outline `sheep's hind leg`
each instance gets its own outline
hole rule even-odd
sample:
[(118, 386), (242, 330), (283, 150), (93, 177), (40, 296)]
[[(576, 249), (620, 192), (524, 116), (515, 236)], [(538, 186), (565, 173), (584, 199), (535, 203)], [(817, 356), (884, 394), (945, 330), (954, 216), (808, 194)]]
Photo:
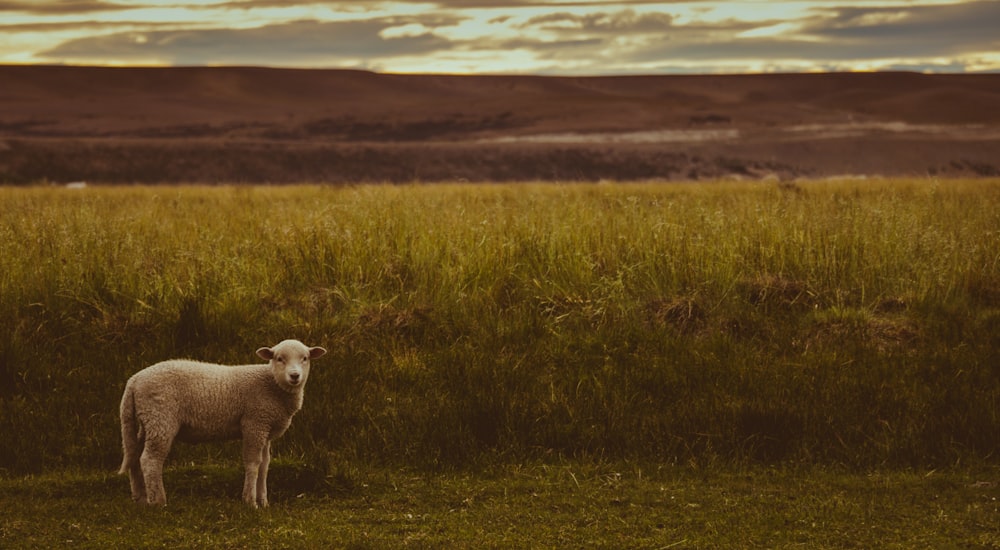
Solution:
[(148, 437), (140, 458), (141, 472), (145, 487), (147, 503), (153, 505), (166, 505), (166, 496), (162, 478), (163, 466), (171, 445), (171, 441), (155, 440)]
[(147, 499), (144, 478), (141, 466), (140, 459), (145, 443), (145, 435), (144, 431), (140, 429), (135, 439), (125, 445), (125, 455), (122, 469), (129, 477), (132, 500), (138, 503), (145, 503)]
[(133, 501), (143, 503), (147, 501), (147, 496), (143, 472), (139, 459), (128, 466), (128, 472), (130, 483), (132, 497)]

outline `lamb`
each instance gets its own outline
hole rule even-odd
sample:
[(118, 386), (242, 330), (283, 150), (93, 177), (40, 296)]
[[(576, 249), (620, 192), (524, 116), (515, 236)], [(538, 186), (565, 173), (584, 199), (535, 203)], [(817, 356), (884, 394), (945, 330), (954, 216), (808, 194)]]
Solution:
[(245, 471), (242, 500), (254, 508), (268, 505), (266, 482), (272, 441), (282, 435), (290, 425), (292, 416), (301, 408), (311, 360), (323, 356), (327, 351), (321, 347), (308, 347), (298, 340), (285, 340), (272, 347), (262, 347), (255, 352), (270, 363), (244, 366), (226, 366), (187, 360), (171, 360), (158, 363), (135, 373), (126, 384), (120, 408), (124, 457), (119, 474), (128, 473), (133, 501), (165, 506), (166, 496), (162, 480), (163, 464), (175, 439), (190, 442), (242, 439), (242, 453)]

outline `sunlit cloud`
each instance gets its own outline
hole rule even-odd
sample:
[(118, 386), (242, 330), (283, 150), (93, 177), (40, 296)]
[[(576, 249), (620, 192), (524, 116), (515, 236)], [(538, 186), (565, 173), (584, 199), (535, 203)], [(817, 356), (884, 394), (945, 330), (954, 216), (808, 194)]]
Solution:
[(1000, 20), (1000, 1), (933, 0), (919, 3), (908, 0), (796, 0), (764, 2), (553, 0), (443, 0), (429, 1), (223, 0), (200, 2), (170, 0), (0, 1), (0, 63), (34, 63), (209, 65), (231, 64), (300, 67), (362, 67), (397, 72), (585, 74), (754, 72), (900, 69), (945, 72), (1000, 71), (1000, 38), (995, 22)]
[(356, 64), (357, 60), (416, 55), (447, 48), (449, 42), (429, 32), (399, 34), (385, 31), (404, 28), (426, 28), (418, 24), (388, 18), (367, 20), (362, 22), (335, 22), (301, 21), (248, 29), (177, 30), (142, 33), (122, 33), (105, 36), (72, 40), (41, 54), (45, 56), (90, 59), (112, 57), (119, 59), (153, 59), (170, 64), (191, 65), (203, 63), (207, 57), (213, 63), (232, 64), (262, 63), (269, 65), (280, 65), (291, 57), (307, 64)]

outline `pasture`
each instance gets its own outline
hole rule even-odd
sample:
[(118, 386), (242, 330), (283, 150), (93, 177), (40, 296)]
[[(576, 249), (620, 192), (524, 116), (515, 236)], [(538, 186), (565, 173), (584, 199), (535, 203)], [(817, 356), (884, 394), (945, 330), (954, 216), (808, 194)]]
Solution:
[[(1000, 182), (993, 180), (869, 180), (671, 184), (465, 184), (374, 186), (0, 188), (0, 459), (0, 542), (54, 542), (25, 527), (46, 514), (107, 502), (108, 509), (64, 526), (113, 525), (126, 517), (184, 546), (184, 526), (217, 518), (219, 530), (274, 529), (333, 532), (345, 513), (371, 525), (344, 538), (234, 538), (217, 531), (205, 543), (279, 546), (321, 541), (363, 547), (422, 532), (416, 544), (526, 545), (540, 517), (563, 518), (537, 532), (542, 545), (618, 544), (635, 534), (635, 546), (791, 545), (797, 542), (877, 542), (870, 533), (824, 529), (821, 519), (881, 525), (873, 531), (901, 544), (929, 542), (919, 534), (949, 533), (970, 544), (997, 545), (996, 471), (1000, 428)], [(303, 409), (273, 449), (278, 463), (270, 486), (286, 500), (262, 517), (237, 508), (238, 454), (233, 444), (174, 448), (166, 476), (167, 490), (181, 483), (178, 505), (149, 519), (130, 507), (126, 479), (107, 476), (121, 461), (117, 406), (127, 376), (154, 362), (177, 355), (233, 364), (255, 362), (254, 349), (293, 337), (331, 350), (314, 365)], [(691, 502), (665, 517), (648, 515), (682, 493)], [(510, 518), (512, 539), (502, 538), (492, 518)], [(953, 522), (939, 531), (926, 522), (936, 512)], [(898, 498), (911, 502), (896, 515), (881, 508)], [(477, 526), (452, 524), (480, 512)], [(425, 512), (431, 524), (405, 523)], [(913, 529), (889, 532), (896, 520)]]
[(127, 497), (127, 480), (104, 473), (56, 474), (12, 480), (0, 479), (0, 546), (7, 548), (209, 548), (620, 548), (997, 548), (1000, 544), (1000, 490), (996, 483), (996, 470), (930, 471), (877, 471), (862, 475), (827, 469), (703, 469), (634, 463), (613, 465), (594, 461), (515, 465), (475, 472), (416, 472), (406, 469), (354, 468), (332, 492), (317, 492), (312, 485), (300, 485), (293, 466), (279, 464), (272, 477), (276, 491), (270, 509), (251, 510), (238, 500), (241, 476), (235, 460), (225, 466), (179, 466), (166, 474), (175, 491), (166, 509), (137, 508)]

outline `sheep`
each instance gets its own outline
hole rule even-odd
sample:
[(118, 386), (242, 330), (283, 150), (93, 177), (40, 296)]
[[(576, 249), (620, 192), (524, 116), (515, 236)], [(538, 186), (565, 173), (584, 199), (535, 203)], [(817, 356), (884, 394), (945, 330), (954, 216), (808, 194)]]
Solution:
[(162, 480), (163, 464), (175, 439), (192, 443), (242, 438), (242, 451), (245, 473), (242, 499), (253, 508), (268, 506), (266, 482), (272, 441), (282, 435), (290, 425), (292, 416), (301, 408), (311, 360), (323, 356), (327, 351), (321, 347), (308, 347), (298, 340), (285, 340), (272, 347), (262, 347), (255, 352), (269, 364), (226, 366), (188, 360), (168, 360), (148, 367), (136, 373), (127, 381), (120, 406), (121, 428), (124, 456), (119, 473), (129, 475), (132, 500), (153, 505), (166, 505), (166, 496)]

